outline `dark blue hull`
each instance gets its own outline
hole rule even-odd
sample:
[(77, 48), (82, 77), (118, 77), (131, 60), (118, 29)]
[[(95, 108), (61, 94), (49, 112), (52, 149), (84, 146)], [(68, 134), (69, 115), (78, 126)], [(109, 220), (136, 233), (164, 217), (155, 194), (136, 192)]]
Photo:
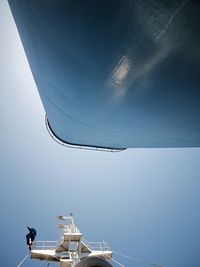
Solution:
[(41, 1), (31, 0), (8, 0), (40, 95), (47, 115), (49, 126), (56, 137), (66, 143), (88, 146), (112, 148), (145, 147), (200, 147), (200, 141), (200, 7), (200, 1), (148, 1), (140, 0), (133, 1), (111, 0), (107, 1), (99, 0), (93, 1), (71, 0), (45, 0)]

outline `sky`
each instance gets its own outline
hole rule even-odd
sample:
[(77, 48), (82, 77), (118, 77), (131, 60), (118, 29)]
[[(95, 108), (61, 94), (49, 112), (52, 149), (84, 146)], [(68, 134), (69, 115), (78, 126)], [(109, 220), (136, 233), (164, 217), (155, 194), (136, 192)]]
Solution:
[[(8, 4), (6, 0), (0, 0), (0, 123), (1, 127), (0, 138), (0, 192), (1, 266), (16, 266), (28, 252), (25, 239), (27, 232), (26, 226), (35, 227), (38, 233), (37, 240), (58, 240), (56, 215), (72, 212), (79, 228), (88, 242), (106, 240), (114, 251), (148, 261), (159, 263), (166, 267), (200, 267), (200, 214), (199, 210), (200, 196), (200, 148), (160, 149), (128, 149), (123, 152), (112, 153), (91, 151), (67, 148), (56, 143), (48, 134), (45, 124), (45, 113), (19, 38)], [(127, 267), (149, 266), (118, 257), (114, 253), (114, 258)], [(28, 259), (22, 266), (46, 266), (47, 263)]]

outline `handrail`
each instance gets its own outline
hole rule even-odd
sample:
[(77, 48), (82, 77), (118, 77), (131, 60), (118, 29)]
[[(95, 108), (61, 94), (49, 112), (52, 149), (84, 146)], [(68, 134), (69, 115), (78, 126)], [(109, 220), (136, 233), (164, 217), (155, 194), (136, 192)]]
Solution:
[(33, 243), (33, 247), (31, 248), (36, 249), (44, 250), (53, 249), (51, 250), (55, 249), (56, 249), (56, 248), (59, 244), (59, 242), (57, 241), (36, 241)]
[(94, 151), (109, 152), (120, 152), (126, 150), (126, 148), (123, 148), (107, 147), (96, 146), (90, 145), (76, 144), (65, 141), (58, 137), (53, 131), (48, 120), (47, 115), (45, 115), (45, 124), (48, 132), (53, 140), (57, 142), (59, 144), (66, 147), (80, 149), (90, 150)]
[(104, 241), (100, 242), (91, 242), (85, 241), (85, 242), (91, 250), (100, 251), (107, 251), (111, 250), (111, 249), (108, 243)]
[[(33, 249), (44, 250), (52, 249), (52, 250), (57, 248), (57, 246), (61, 243), (58, 241), (35, 241), (33, 244)], [(104, 242), (90, 242), (86, 241), (84, 242), (91, 250), (98, 251), (107, 251), (111, 250), (109, 244), (103, 241)]]

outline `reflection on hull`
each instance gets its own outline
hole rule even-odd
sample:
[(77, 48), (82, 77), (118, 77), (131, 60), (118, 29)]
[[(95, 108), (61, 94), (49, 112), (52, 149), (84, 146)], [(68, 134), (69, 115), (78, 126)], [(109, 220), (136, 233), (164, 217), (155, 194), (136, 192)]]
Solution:
[(47, 115), (50, 128), (57, 138), (68, 144), (77, 144), (81, 146), (120, 149), (131, 147), (200, 147), (200, 49), (200, 24), (199, 19), (200, 5), (198, 1), (187, 0), (183, 1), (134, 0), (128, 1), (117, 0), (103, 1), (66, 1), (62, 0), (56, 1), (43, 0), (39, 3), (33, 0), (26, 0), (20, 1), (20, 6), (17, 0), (8, 0), (39, 92)]

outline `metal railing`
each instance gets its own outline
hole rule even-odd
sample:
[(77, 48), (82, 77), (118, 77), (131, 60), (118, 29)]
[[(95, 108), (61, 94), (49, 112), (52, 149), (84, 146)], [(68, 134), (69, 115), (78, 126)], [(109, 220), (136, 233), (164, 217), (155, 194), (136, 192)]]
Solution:
[(32, 249), (43, 250), (52, 250), (56, 249), (56, 248), (59, 244), (59, 242), (57, 241), (35, 241), (33, 244)]
[(126, 148), (122, 148), (108, 147), (98, 146), (100, 147), (93, 145), (84, 145), (71, 143), (64, 140), (63, 140), (56, 135), (53, 131), (50, 125), (46, 114), (45, 116), (45, 124), (48, 132), (54, 141), (55, 141), (59, 144), (66, 147), (80, 149), (91, 150), (95, 151), (108, 152), (120, 152), (126, 150)]
[(91, 242), (85, 241), (83, 242), (87, 244), (86, 245), (92, 250), (99, 251), (110, 251), (111, 249), (108, 243), (104, 241), (100, 242)]

